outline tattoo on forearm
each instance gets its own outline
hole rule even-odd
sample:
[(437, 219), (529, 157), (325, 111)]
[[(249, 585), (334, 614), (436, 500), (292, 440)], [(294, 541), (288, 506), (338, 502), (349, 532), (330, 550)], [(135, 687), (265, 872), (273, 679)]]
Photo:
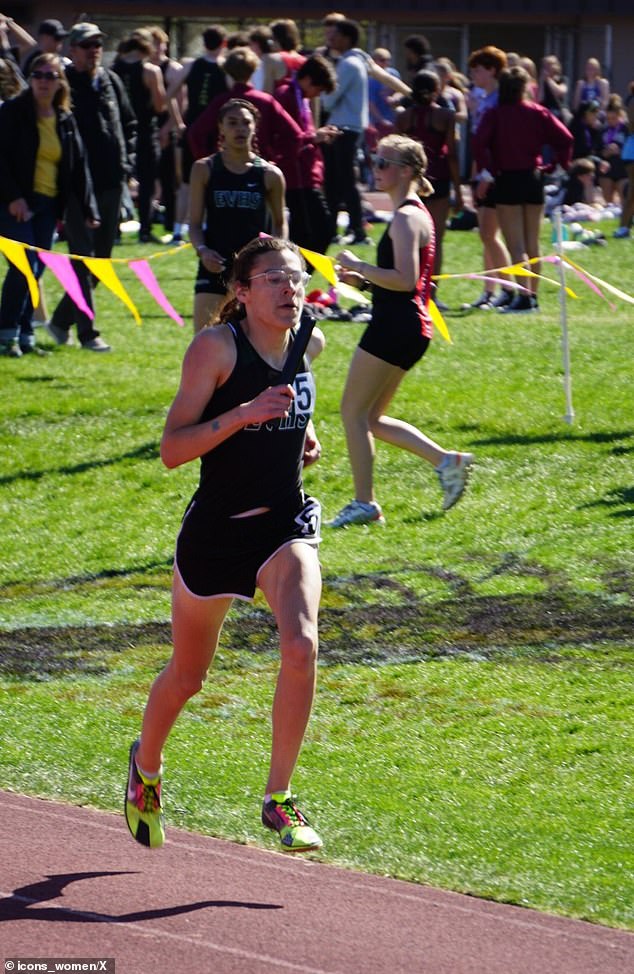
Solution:
[(221, 425), (219, 420), (218, 419), (214, 419), (211, 424), (212, 430), (214, 432), (219, 430)]

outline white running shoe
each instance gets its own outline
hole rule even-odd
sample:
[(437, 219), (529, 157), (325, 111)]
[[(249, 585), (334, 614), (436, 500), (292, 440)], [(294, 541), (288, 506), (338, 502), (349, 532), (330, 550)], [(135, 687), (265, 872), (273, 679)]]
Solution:
[(473, 303), (463, 303), (461, 306), (461, 310), (471, 310), (473, 309), (488, 310), (494, 297), (494, 293), (486, 290), (481, 293), (481, 294)]
[(443, 499), (442, 510), (448, 510), (460, 499), (466, 487), (470, 472), (470, 468), (474, 463), (474, 455), (469, 453), (452, 453), (435, 469), (440, 481), (443, 492)]
[(350, 525), (360, 525), (376, 523), (384, 524), (385, 522), (380, 506), (375, 502), (364, 503), (357, 500), (354, 500), (347, 505), (330, 521), (325, 523), (327, 527), (336, 528), (346, 527)]
[(64, 346), (74, 346), (74, 340), (70, 332), (56, 325), (50, 320), (45, 322), (44, 327), (55, 341), (57, 345)]

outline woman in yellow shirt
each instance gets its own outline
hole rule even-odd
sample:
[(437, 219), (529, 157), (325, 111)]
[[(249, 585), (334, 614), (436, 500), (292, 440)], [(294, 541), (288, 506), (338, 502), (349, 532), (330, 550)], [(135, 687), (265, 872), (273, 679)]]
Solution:
[[(70, 91), (60, 58), (52, 54), (42, 54), (33, 63), (27, 90), (0, 105), (0, 235), (43, 250), (51, 249), (57, 220), (62, 216), (71, 187), (81, 201), (89, 225), (98, 226), (99, 218), (83, 148), (70, 108)], [(25, 276), (10, 263), (4, 282), (0, 302), (0, 353), (15, 357), (36, 349), (31, 322), (33, 308)], [(44, 267), (35, 250), (28, 250), (27, 254), (36, 279), (40, 277)]]

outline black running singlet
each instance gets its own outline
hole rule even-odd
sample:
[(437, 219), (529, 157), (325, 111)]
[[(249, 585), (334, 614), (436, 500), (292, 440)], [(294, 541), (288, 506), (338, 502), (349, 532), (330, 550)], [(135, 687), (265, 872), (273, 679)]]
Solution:
[[(413, 291), (396, 291), (372, 285), (373, 305), (375, 312), (387, 310), (395, 314), (407, 314), (420, 323), (421, 334), (428, 338), (432, 337), (432, 323), (428, 309), (431, 292), (431, 278), (433, 271), (435, 251), (435, 239), (433, 225), (428, 212), (422, 201), (409, 198), (399, 205), (399, 209), (406, 205), (415, 205), (425, 212), (430, 231), (430, 239), (428, 244), (420, 248), (419, 261), (419, 276)], [(394, 268), (393, 248), (388, 225), (377, 246), (377, 266), (384, 268)]]
[(187, 126), (191, 125), (217, 95), (227, 91), (227, 76), (217, 63), (210, 61), (204, 57), (200, 57), (193, 62), (186, 81), (187, 95), (187, 107), (184, 120)]
[(266, 197), (265, 172), (266, 163), (258, 157), (254, 158), (253, 163), (245, 173), (236, 174), (228, 170), (223, 164), (221, 154), (217, 153), (208, 160), (209, 176), (205, 194), (206, 227), (204, 233), (204, 241), (206, 246), (217, 251), (228, 260), (247, 243), (261, 232), (270, 232), (271, 222)]
[(139, 61), (131, 63), (118, 59), (113, 65), (113, 69), (120, 77), (124, 85), (130, 102), (137, 119), (137, 138), (142, 140), (155, 136), (158, 130), (157, 116), (153, 109), (151, 93), (143, 81), (143, 73), (144, 67), (143, 62)]
[[(301, 473), (306, 428), (314, 410), (316, 391), (312, 374), (305, 360), (293, 383), (296, 394), (287, 417), (248, 426), (238, 431), (218, 446), (201, 457), (200, 484), (194, 497), (198, 503), (211, 504), (217, 516), (230, 515), (265, 506), (273, 509), (300, 495), (302, 487)], [(237, 357), (235, 367), (227, 381), (217, 388), (201, 415), (200, 422), (207, 422), (239, 405), (252, 399), (269, 386), (280, 384), (280, 372), (274, 369), (259, 356), (239, 325), (228, 324), (235, 338)]]

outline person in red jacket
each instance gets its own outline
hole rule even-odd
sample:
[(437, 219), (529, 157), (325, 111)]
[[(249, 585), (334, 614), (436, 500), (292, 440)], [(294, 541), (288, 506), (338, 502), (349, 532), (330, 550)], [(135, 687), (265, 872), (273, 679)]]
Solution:
[(248, 48), (236, 47), (227, 57), (222, 66), (234, 85), (215, 97), (188, 130), (187, 136), (194, 159), (206, 157), (218, 149), (218, 118), (221, 107), (230, 99), (245, 99), (255, 105), (259, 113), (257, 132), (258, 154), (280, 167), (288, 184), (292, 184), (295, 173), (297, 155), (305, 140), (301, 129), (273, 96), (253, 88), (249, 81), (258, 65), (257, 56)]
[(324, 254), (331, 241), (331, 215), (323, 192), (324, 174), (324, 162), (319, 143), (328, 143), (339, 135), (339, 130), (333, 126), (325, 125), (316, 130), (311, 109), (310, 102), (321, 94), (333, 91), (336, 85), (336, 77), (332, 64), (319, 54), (314, 54), (307, 58), (294, 76), (285, 78), (276, 85), (274, 96), (310, 140), (305, 143), (298, 154), (296, 169), (291, 178), (287, 179), (286, 202), (289, 213), (289, 238), (299, 246)]
[[(473, 148), (480, 177), (476, 187), (476, 195), (481, 198), (492, 189), (500, 226), (513, 263), (519, 263), (540, 255), (539, 234), (544, 202), (542, 149), (546, 145), (551, 146), (553, 163), (568, 169), (572, 155), (573, 138), (567, 128), (547, 109), (526, 97), (531, 78), (522, 67), (515, 67), (501, 72), (499, 80), (499, 104), (485, 113), (474, 137)], [(513, 313), (537, 310), (537, 278), (522, 279), (532, 293), (520, 292), (501, 311)], [(536, 272), (540, 265), (530, 265)]]

